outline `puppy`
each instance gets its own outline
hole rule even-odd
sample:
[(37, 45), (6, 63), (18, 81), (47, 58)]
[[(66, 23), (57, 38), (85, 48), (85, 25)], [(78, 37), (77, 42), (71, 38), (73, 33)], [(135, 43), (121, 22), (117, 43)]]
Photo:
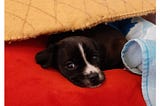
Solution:
[(41, 65), (44, 68), (52, 67), (58, 69), (61, 74), (74, 84), (79, 86), (82, 87), (88, 87), (92, 88), (101, 85), (105, 78), (104, 74), (102, 70), (116, 68), (122, 68), (123, 64), (121, 58), (121, 51), (123, 46), (127, 40), (125, 38), (121, 33), (114, 29), (110, 27), (103, 24), (102, 24), (90, 29), (89, 29), (82, 31), (69, 32), (58, 35), (55, 35), (50, 38), (46, 49), (43, 50), (36, 54), (35, 58), (37, 63)]

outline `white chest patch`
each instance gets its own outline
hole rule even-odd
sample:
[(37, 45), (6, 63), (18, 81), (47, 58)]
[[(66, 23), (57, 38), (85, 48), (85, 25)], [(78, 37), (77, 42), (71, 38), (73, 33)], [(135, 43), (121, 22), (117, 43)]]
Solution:
[(81, 44), (78, 44), (82, 57), (86, 65), (85, 69), (83, 73), (85, 75), (87, 75), (91, 73), (100, 73), (100, 69), (98, 67), (94, 67), (96, 66), (90, 64), (87, 60), (85, 55), (84, 50)]

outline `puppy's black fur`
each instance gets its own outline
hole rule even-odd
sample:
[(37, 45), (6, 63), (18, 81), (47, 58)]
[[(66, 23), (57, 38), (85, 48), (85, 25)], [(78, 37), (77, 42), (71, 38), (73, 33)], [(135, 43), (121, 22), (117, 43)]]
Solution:
[(114, 29), (110, 27), (103, 24), (102, 24), (90, 29), (88, 29), (83, 31), (79, 31), (63, 33), (59, 35), (55, 35), (50, 37), (46, 49), (36, 54), (36, 62), (42, 66), (44, 68), (53, 67), (59, 70), (62, 75), (64, 76), (73, 83), (79, 86), (84, 87), (95, 87), (99, 85), (103, 82), (105, 78), (103, 73), (101, 70), (116, 68), (122, 68), (123, 64), (121, 58), (121, 51), (123, 46), (127, 40), (125, 38), (121, 33)]

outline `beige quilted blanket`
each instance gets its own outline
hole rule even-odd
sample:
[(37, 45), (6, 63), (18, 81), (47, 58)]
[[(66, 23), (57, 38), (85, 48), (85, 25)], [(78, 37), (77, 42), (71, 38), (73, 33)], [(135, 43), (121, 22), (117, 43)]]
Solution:
[(91, 27), (100, 23), (105, 22), (118, 20), (135, 16), (139, 16), (148, 14), (149, 13), (154, 13), (155, 11), (156, 5), (155, 0), (5, 0), (5, 41), (9, 41), (20, 40), (36, 37), (43, 34), (48, 34), (67, 31), (70, 30), (82, 29), (86, 28)]

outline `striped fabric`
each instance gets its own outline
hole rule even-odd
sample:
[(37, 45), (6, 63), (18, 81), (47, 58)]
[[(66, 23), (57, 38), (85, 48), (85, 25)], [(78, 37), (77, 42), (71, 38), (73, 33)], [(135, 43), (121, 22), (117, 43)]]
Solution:
[(123, 62), (128, 70), (136, 74), (141, 75), (142, 75), (142, 91), (144, 99), (146, 102), (147, 106), (155, 106), (156, 104), (156, 62), (156, 26), (148, 21), (140, 17), (136, 17), (136, 18), (129, 19), (116, 22), (108, 24), (119, 30), (125, 35), (128, 40), (128, 41), (124, 46), (122, 50), (121, 55)]

